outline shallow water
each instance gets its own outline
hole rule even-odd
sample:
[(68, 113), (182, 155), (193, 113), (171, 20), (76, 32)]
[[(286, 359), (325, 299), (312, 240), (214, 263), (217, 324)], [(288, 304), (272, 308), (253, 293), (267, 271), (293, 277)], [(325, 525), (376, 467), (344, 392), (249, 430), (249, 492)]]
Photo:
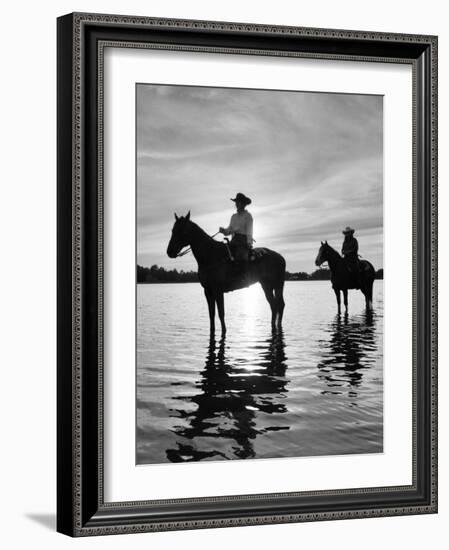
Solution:
[(374, 281), (374, 311), (366, 314), (363, 295), (357, 291), (349, 292), (349, 315), (337, 316), (335, 298), (329, 281), (286, 282), (284, 294), (286, 305), (282, 330), (272, 332), (269, 307), (259, 285), (225, 295), (227, 336), (221, 341), (219, 329), (215, 340), (210, 341), (207, 307), (200, 284), (171, 284), (137, 285), (137, 464), (187, 461), (327, 455), (382, 452), (383, 430), (383, 294), (382, 281)]

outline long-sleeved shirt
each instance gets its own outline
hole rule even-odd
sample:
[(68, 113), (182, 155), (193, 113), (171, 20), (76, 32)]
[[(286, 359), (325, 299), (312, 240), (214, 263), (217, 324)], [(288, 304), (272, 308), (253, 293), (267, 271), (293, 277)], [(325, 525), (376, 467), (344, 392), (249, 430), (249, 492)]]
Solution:
[(237, 212), (231, 216), (230, 222), (228, 227), (224, 229), (224, 234), (227, 235), (241, 234), (246, 236), (247, 238), (248, 245), (251, 246), (253, 241), (253, 219), (251, 215), (247, 210), (243, 210), (242, 212)]
[(358, 242), (356, 238), (352, 236), (348, 238), (345, 238), (343, 243), (342, 250), (342, 255), (345, 257), (352, 259), (357, 259), (358, 249)]

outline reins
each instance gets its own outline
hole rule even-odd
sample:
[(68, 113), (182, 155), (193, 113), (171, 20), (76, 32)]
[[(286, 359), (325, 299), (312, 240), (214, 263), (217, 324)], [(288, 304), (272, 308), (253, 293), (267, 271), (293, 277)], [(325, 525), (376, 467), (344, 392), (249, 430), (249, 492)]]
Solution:
[[(191, 246), (188, 247), (188, 248), (183, 251), (179, 252), (176, 257), (181, 257), (191, 252)], [(220, 233), (220, 231), (219, 231), (215, 233), (215, 234), (211, 236), (212, 239)]]

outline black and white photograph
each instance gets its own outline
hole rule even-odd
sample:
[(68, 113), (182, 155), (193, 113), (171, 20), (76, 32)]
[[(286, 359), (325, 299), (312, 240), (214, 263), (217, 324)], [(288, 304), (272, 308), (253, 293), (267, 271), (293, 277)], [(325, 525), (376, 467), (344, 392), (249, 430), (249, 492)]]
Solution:
[(389, 550), (397, 540), (405, 550), (444, 549), (449, 523), (449, 479), (444, 470), (449, 458), (449, 378), (444, 334), (449, 334), (448, 253), (439, 235), (449, 235), (449, 185), (437, 185), (449, 175), (449, 139), (446, 101), (449, 91), (449, 38), (446, 3), (408, 4), (379, 0), (370, 8), (359, 2), (224, 2), (168, 0), (75, 3), (64, 0), (57, 3), (7, 3), (3, 29), (2, 129), (4, 134), (2, 233), (2, 503), (2, 546), (7, 550), (73, 550), (78, 538), (83, 550), (148, 550), (238, 550), (242, 549)]
[[(146, 534), (163, 543), (168, 531), (178, 533), (183, 547), (198, 546), (193, 531), (223, 528), (222, 546), (235, 544), (226, 534), (245, 525), (251, 545), (264, 525), (263, 543), (269, 548), (284, 540), (322, 541), (326, 547), (340, 540), (377, 547), (391, 540), (391, 526), (377, 537), (384, 520), (397, 526), (408, 547), (424, 548), (441, 525), (438, 514), (438, 38), (422, 14), (416, 28), (400, 15), (380, 21), (370, 11), (366, 26), (329, 3), (340, 19), (324, 16), (322, 6), (314, 25), (303, 14), (289, 20), (276, 4), (271, 19), (208, 19), (207, 11), (192, 17), (190, 4), (174, 17), (70, 12), (57, 18), (57, 391), (56, 430), (57, 532), (76, 537)], [(28, 292), (38, 295), (41, 287), (27, 284)], [(30, 308), (15, 308), (17, 320)], [(32, 362), (35, 382), (42, 371)], [(51, 406), (45, 391), (38, 398)], [(21, 332), (21, 343), (31, 341)]]
[(139, 82), (136, 86), (136, 304), (136, 404), (136, 464), (383, 453), (383, 96), (373, 95), (166, 85)]

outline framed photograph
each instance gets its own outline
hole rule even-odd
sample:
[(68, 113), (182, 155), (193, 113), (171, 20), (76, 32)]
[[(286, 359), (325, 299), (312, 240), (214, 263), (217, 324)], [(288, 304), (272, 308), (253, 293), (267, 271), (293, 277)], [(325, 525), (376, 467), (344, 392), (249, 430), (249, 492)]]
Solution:
[(58, 18), (58, 532), (80, 536), (428, 513), (437, 512), (437, 37), (431, 36), (75, 13)]

